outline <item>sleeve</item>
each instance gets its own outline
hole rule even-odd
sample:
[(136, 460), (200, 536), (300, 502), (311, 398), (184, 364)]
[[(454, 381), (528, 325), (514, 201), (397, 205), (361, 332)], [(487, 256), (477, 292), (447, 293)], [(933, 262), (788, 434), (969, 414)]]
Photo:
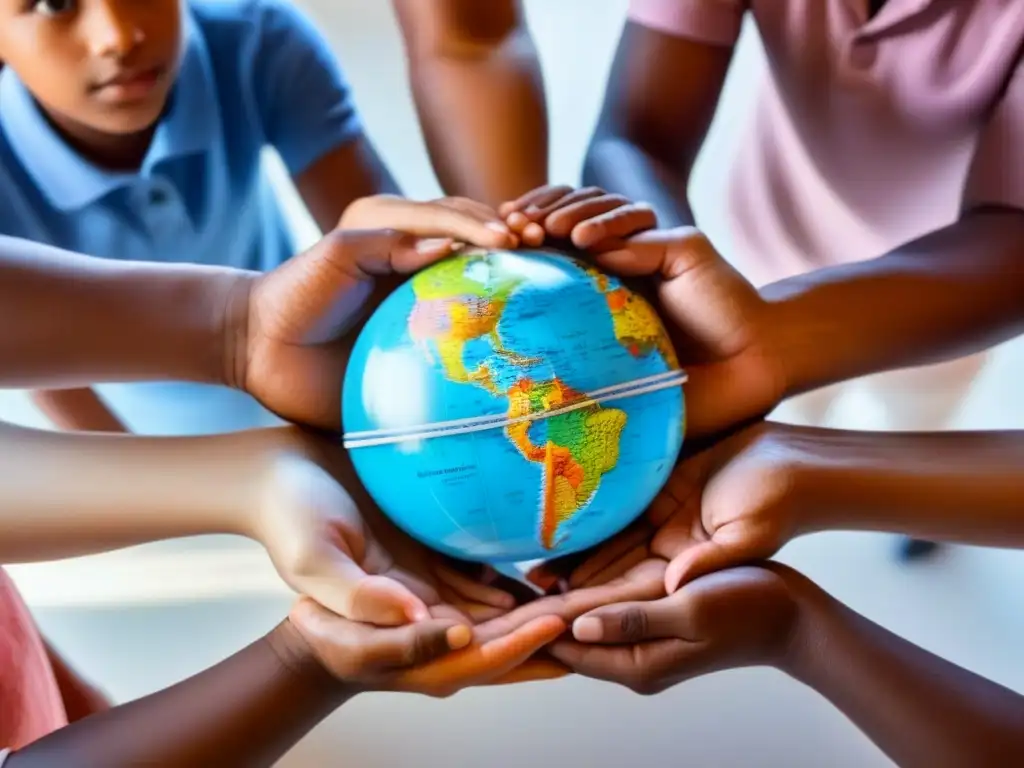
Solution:
[(6, 762), (8, 757), (10, 754), (10, 749), (0, 749), (0, 768), (3, 768), (3, 766)]
[(1003, 94), (980, 133), (965, 185), (961, 209), (967, 211), (978, 206), (993, 205), (1024, 209), (1024, 63), (1019, 61)]
[(626, 17), (630, 22), (671, 35), (714, 45), (733, 45), (738, 40), (742, 26), (743, 18), (750, 0), (630, 0)]
[(360, 121), (349, 85), (329, 45), (308, 17), (284, 0), (257, 0), (255, 8), (255, 34), (249, 57), (253, 91), (266, 142), (276, 149), (291, 174), (298, 175), (326, 153), (358, 137), (361, 133)]

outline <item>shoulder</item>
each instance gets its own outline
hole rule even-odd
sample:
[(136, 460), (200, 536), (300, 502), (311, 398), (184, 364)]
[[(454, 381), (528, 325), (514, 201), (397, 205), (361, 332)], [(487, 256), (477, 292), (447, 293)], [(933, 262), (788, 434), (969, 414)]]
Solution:
[(256, 59), (273, 58), (287, 53), (295, 47), (316, 48), (323, 45), (322, 39), (311, 20), (292, 3), (285, 0), (191, 0), (189, 7), (192, 17), (214, 59), (231, 58), (249, 63)]

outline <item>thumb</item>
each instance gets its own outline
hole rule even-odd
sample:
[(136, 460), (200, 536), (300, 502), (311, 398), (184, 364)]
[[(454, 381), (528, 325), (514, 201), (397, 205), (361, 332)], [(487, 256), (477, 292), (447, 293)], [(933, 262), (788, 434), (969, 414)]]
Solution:
[(469, 626), (444, 619), (428, 619), (416, 624), (393, 628), (368, 630), (366, 636), (367, 640), (364, 652), (367, 665), (373, 669), (382, 670), (420, 666), (468, 646), (472, 640), (472, 631)]
[(599, 608), (576, 619), (573, 625), (573, 636), (579, 643), (633, 644), (651, 640), (679, 637), (678, 619), (679, 609), (676, 598), (670, 597), (657, 601), (620, 603)]
[(736, 566), (757, 558), (755, 553), (749, 547), (736, 542), (724, 542), (713, 540), (699, 543), (683, 551), (670, 562), (665, 574), (665, 589), (671, 595), (683, 584), (714, 572)]
[(341, 614), (349, 619), (379, 626), (396, 626), (411, 622), (419, 622), (430, 618), (429, 610), (425, 603), (404, 585), (390, 578), (374, 575), (365, 575), (352, 584), (348, 592), (341, 601), (345, 609)]

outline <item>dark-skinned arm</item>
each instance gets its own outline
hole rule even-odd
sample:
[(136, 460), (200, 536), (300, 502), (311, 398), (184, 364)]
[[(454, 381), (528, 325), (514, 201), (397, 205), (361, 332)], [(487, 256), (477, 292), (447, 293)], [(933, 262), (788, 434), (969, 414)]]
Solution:
[(545, 96), (540, 66), (519, 0), (393, 0), (406, 48), (412, 91), (432, 164), (446, 194), (465, 196), (495, 206), (546, 183), (548, 162), (548, 129)]
[(640, 693), (654, 694), (697, 677), (725, 670), (756, 666), (773, 666), (814, 689), (839, 709), (901, 768), (1001, 768), (1024, 763), (1024, 696), (948, 662), (892, 634), (841, 604), (804, 576), (777, 562), (720, 570), (691, 581), (665, 598), (604, 604), (573, 621), (573, 640), (561, 639), (549, 652), (579, 674), (623, 684)]
[(790, 394), (880, 370), (941, 361), (990, 347), (1024, 331), (1024, 162), (1018, 143), (1024, 132), (1024, 67), (1018, 67), (981, 129), (962, 192), (960, 220), (871, 261), (819, 271), (766, 287), (762, 293), (776, 305), (771, 323), (776, 327)]
[(233, 269), (184, 264), (124, 262), (94, 258), (19, 239), (0, 237), (0, 324), (10, 330), (0, 335), (0, 386), (11, 388), (72, 387), (113, 381), (178, 380), (220, 384), (226, 381), (225, 359), (226, 309), (243, 273)]
[(583, 171), (583, 182), (652, 205), (663, 228), (694, 224), (687, 193), (692, 166), (702, 146), (715, 113), (733, 53), (732, 45), (712, 44), (676, 36), (628, 20), (616, 52), (599, 121), (587, 153)]
[(221, 663), (170, 688), (73, 723), (10, 755), (4, 768), (42, 768), (56, 765), (115, 768), (144, 765), (165, 768), (213, 765), (225, 768), (271, 766), (313, 727), (355, 693), (338, 682), (316, 661), (294, 628), (286, 622), (261, 639)]
[(828, 530), (857, 530), (901, 533), (931, 540), (950, 540), (974, 545), (1024, 548), (1024, 482), (1024, 431), (916, 433), (878, 433), (783, 426), (785, 463), (793, 468), (792, 507), (799, 533)]
[(1024, 269), (1021, 258), (1024, 247), (1024, 211), (997, 207), (980, 207), (965, 213), (959, 221), (876, 259), (817, 271), (766, 286), (761, 292), (769, 307), (763, 326), (771, 355), (782, 364), (786, 396), (880, 371), (939, 362), (984, 350), (1024, 332)]
[(816, 690), (838, 708), (901, 768), (997, 768), (1024, 763), (1024, 696), (953, 664), (893, 634), (846, 607), (812, 585), (802, 587), (800, 623), (784, 671)]

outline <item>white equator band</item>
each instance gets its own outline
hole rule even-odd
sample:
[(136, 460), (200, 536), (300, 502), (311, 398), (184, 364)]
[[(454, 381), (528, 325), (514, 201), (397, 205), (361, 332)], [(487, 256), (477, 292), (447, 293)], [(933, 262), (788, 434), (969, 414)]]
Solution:
[(514, 418), (499, 415), (467, 418), (396, 428), (351, 432), (343, 435), (343, 446), (349, 449), (370, 447), (416, 440), (430, 439), (504, 428), (518, 423), (537, 421), (603, 403), (637, 396), (680, 386), (686, 382), (687, 376), (683, 370), (674, 370), (591, 391), (582, 398), (555, 409), (537, 412)]

